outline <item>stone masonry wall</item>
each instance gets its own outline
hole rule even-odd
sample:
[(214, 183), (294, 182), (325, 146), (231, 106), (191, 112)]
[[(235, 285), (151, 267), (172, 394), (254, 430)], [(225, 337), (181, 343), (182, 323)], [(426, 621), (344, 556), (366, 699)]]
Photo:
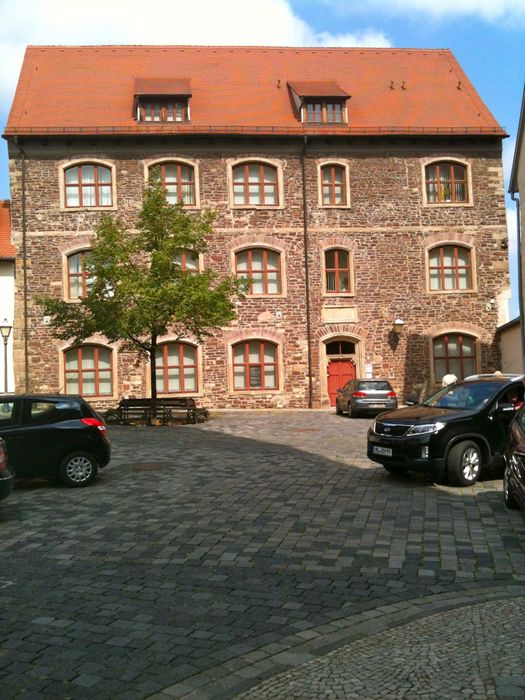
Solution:
[[(479, 371), (498, 370), (500, 360), (495, 340), (497, 311), (489, 302), (509, 283), (500, 143), (403, 142), (390, 139), (388, 144), (372, 140), (362, 143), (315, 142), (307, 147), (305, 162), (308, 216), (307, 223), (311, 333), (313, 406), (328, 405), (324, 340), (339, 337), (356, 341), (356, 363), (360, 374), (371, 364), (374, 376), (388, 377), (401, 396), (432, 388), (431, 338), (445, 331), (471, 333), (479, 339)], [(64, 295), (64, 257), (73, 250), (88, 246), (100, 217), (100, 211), (66, 211), (60, 207), (60, 166), (72, 160), (98, 158), (115, 165), (117, 202), (115, 211), (129, 228), (135, 224), (145, 178), (145, 163), (161, 158), (190, 160), (199, 166), (200, 206), (218, 212), (203, 264), (225, 274), (232, 274), (233, 250), (246, 245), (268, 245), (280, 250), (286, 276), (284, 296), (246, 299), (238, 304), (238, 320), (209, 338), (201, 349), (201, 389), (198, 404), (214, 407), (307, 407), (309, 391), (308, 380), (301, 147), (291, 140), (282, 142), (186, 141), (169, 146), (159, 141), (146, 145), (130, 142), (26, 143), (26, 243), (27, 247), (29, 376), (27, 389), (38, 391), (60, 390), (64, 384), (60, 358), (68, 343), (54, 339), (34, 299), (35, 295)], [(227, 164), (239, 158), (267, 158), (280, 165), (284, 201), (279, 209), (234, 209), (229, 204)], [(232, 342), (261, 337), (281, 345), (282, 383), (278, 391), (233, 392), (228, 377)], [(439, 293), (427, 291), (426, 249), (447, 240), (472, 245), (476, 282), (473, 292)], [(423, 164), (434, 158), (458, 159), (470, 166), (473, 198), (472, 205), (424, 206)], [(19, 253), (16, 282), (15, 367), (18, 391), (26, 388), (23, 333), (23, 303), (21, 162), (13, 147), (10, 160), (13, 233)], [(323, 290), (323, 249), (337, 245), (352, 251), (355, 292), (352, 296), (326, 295)], [(319, 164), (333, 161), (347, 165), (350, 188), (350, 206), (343, 208), (319, 207), (318, 190)], [(103, 406), (114, 404), (122, 394), (143, 395), (147, 390), (147, 367), (130, 352), (116, 352), (114, 396), (109, 400), (91, 402)], [(400, 316), (406, 324), (398, 339), (391, 335), (392, 321)]]

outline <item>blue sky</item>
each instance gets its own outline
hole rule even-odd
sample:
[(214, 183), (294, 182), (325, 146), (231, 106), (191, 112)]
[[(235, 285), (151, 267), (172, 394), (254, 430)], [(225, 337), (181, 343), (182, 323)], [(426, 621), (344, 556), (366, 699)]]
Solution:
[[(0, 127), (5, 126), (25, 46), (31, 44), (196, 44), (332, 46), (392, 46), (400, 48), (450, 48), (489, 108), (510, 136), (504, 143), (504, 165), (507, 187), (525, 77), (525, 0), (363, 0), (199, 0), (190, 3), (173, 0), (159, 0), (148, 5), (130, 0), (90, 0), (88, 6), (65, 0), (0, 0)], [(9, 197), (7, 154), (6, 143), (0, 142), (0, 199)], [(512, 283), (516, 290), (515, 229), (514, 206), (509, 200), (508, 205)], [(514, 292), (510, 310), (512, 317), (518, 314), (516, 294)]]

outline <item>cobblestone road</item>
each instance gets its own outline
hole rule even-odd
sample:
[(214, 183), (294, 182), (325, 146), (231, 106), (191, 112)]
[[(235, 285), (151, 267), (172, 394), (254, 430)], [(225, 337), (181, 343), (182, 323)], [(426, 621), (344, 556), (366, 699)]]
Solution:
[(525, 522), (521, 514), (504, 510), (500, 479), (490, 477), (467, 490), (433, 484), (421, 476), (394, 478), (365, 458), (366, 420), (351, 420), (326, 412), (220, 413), (205, 425), (153, 429), (124, 427), (110, 428), (114, 452), (112, 463), (89, 489), (69, 490), (56, 484), (24, 483), (0, 507), (0, 694), (2, 698), (234, 698), (362, 698), (525, 697), (523, 626), (525, 566)]

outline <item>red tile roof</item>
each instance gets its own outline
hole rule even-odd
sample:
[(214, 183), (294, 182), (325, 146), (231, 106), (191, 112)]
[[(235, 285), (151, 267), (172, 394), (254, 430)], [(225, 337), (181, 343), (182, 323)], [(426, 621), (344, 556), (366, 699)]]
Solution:
[(0, 200), (0, 259), (13, 259), (16, 255), (16, 250), (11, 242), (10, 200)]
[[(116, 46), (41, 47), (32, 46), (27, 48), (18, 86), (5, 132), (6, 136), (18, 134), (177, 133), (266, 133), (289, 134), (299, 133), (372, 134), (390, 133), (505, 134), (476, 92), (449, 50), (330, 48)], [(182, 75), (191, 82), (191, 123), (137, 123), (132, 116), (135, 79), (169, 80)], [(314, 126), (300, 123), (292, 108), (288, 83), (331, 81), (352, 96), (349, 102), (349, 121), (347, 125)]]

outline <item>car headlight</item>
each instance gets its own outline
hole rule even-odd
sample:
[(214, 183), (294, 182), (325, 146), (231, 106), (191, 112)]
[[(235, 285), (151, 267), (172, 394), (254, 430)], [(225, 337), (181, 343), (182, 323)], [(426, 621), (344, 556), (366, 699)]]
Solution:
[(408, 434), (419, 434), (417, 435), (436, 433), (445, 427), (445, 423), (439, 421), (434, 423), (416, 425), (411, 428), (408, 432)]

